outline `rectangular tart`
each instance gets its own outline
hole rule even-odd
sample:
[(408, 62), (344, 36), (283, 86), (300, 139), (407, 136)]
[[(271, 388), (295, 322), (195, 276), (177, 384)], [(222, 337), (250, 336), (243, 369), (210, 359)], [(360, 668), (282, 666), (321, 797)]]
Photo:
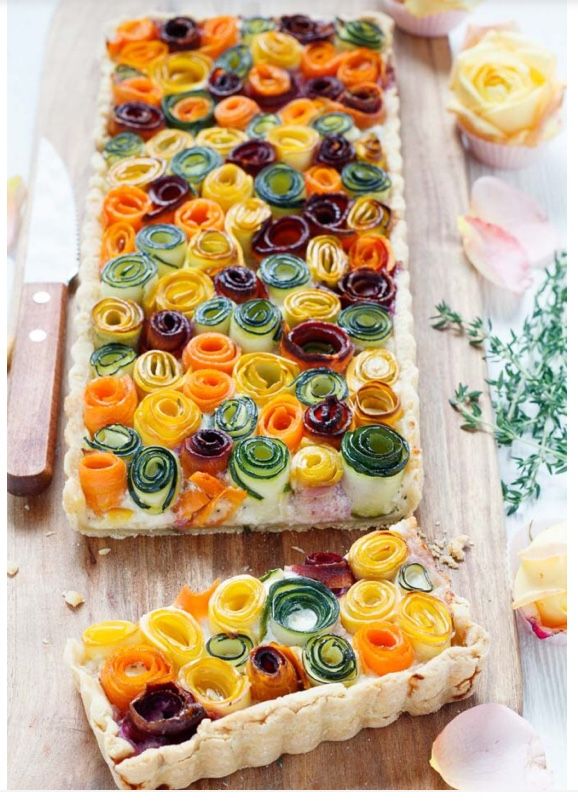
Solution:
[[(307, 28), (287, 17), (272, 21), (214, 18), (201, 22), (202, 36), (158, 12), (140, 21), (145, 31), (129, 23), (111, 26), (103, 59), (95, 153), (83, 227), (76, 323), (67, 401), (64, 507), (72, 527), (86, 535), (118, 537), (166, 533), (301, 529), (317, 526), (360, 530), (397, 521), (413, 513), (420, 501), (423, 475), (419, 437), (417, 383), (404, 208), (399, 103), (393, 60), (391, 19), (375, 11), (346, 22), (315, 23), (338, 73), (317, 81), (305, 99), (303, 72), (280, 69), (292, 88), (300, 86), (300, 105), (323, 111), (307, 125), (291, 126), (316, 143), (313, 154), (293, 153), (293, 132), (264, 118), (264, 129), (250, 135), (272, 138), (264, 145), (282, 171), (275, 203), (267, 203), (266, 167), (254, 180), (236, 164), (227, 164), (224, 177), (217, 166), (199, 182), (197, 156), (158, 158), (178, 147), (200, 147), (214, 164), (222, 162), (222, 127), (189, 121), (203, 104), (213, 107), (213, 97), (206, 92), (206, 69), (248, 84), (243, 57), (267, 73), (284, 59), (289, 62), (320, 43), (301, 45), (287, 30), (307, 40)], [(226, 232), (209, 232), (213, 241), (202, 250), (203, 230), (185, 228), (183, 207), (196, 195), (220, 202)], [(310, 194), (285, 207), (289, 178), (301, 186), (303, 170), (312, 159), (324, 158), (322, 180), (337, 181), (338, 194)], [(162, 93), (162, 115), (155, 105), (138, 124), (170, 123), (155, 136), (134, 137), (134, 103), (119, 101), (145, 91)], [(227, 181), (240, 182), (241, 198), (249, 193), (265, 220), (248, 233), (230, 212)], [(251, 269), (220, 276), (218, 307), (196, 302), (214, 294), (215, 269), (206, 254), (218, 239), (217, 249), (227, 240), (235, 252), (224, 265), (244, 264)], [(168, 352), (166, 328), (159, 344), (157, 315), (168, 312), (171, 326), (195, 334), (182, 351)], [(232, 317), (225, 294), (239, 292), (238, 279), (264, 288), (268, 297), (236, 304)], [(287, 253), (305, 274), (288, 304), (286, 283), (277, 283)], [(278, 227), (286, 217), (305, 227), (307, 241), (295, 260), (295, 242)], [(234, 350), (235, 367), (215, 369), (206, 349)], [(220, 49), (205, 30), (226, 40), (233, 19), (232, 41), (250, 43), (212, 59)], [(168, 52), (160, 31), (173, 49), (175, 36), (191, 37), (197, 50)], [(272, 336), (264, 334), (260, 314), (279, 322)], [(205, 393), (222, 391), (234, 397), (215, 406)], [(232, 453), (229, 463), (209, 458), (216, 448)], [(282, 49), (289, 42), (289, 52), (270, 56), (268, 36)], [(265, 256), (278, 241), (289, 242), (288, 252)], [(338, 199), (330, 211), (313, 208), (320, 200)], [(188, 199), (174, 209), (169, 201), (175, 191)], [(283, 114), (291, 103), (272, 106), (257, 106)], [(233, 130), (234, 142), (247, 139), (241, 126)], [(378, 71), (376, 83), (354, 82), (371, 74)], [(145, 203), (135, 223), (133, 203)], [(131, 37), (148, 35), (154, 41), (132, 42)], [(290, 120), (304, 111), (292, 105)], [(225, 315), (225, 322), (215, 327), (215, 315)]]

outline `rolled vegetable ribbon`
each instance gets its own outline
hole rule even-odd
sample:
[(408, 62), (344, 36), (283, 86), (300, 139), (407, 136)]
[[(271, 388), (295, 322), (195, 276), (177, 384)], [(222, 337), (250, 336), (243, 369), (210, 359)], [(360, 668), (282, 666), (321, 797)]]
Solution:
[(300, 373), (295, 383), (295, 391), (297, 396), (301, 402), (308, 406), (312, 406), (324, 400), (330, 396), (334, 396), (339, 400), (344, 400), (348, 394), (348, 390), (346, 382), (343, 376), (331, 369), (324, 367), (307, 369)]
[(192, 371), (188, 371), (184, 377), (183, 383), (181, 388), (184, 395), (194, 401), (204, 414), (213, 411), (220, 403), (234, 394), (235, 390), (235, 385), (232, 378), (221, 370), (213, 368), (204, 368)]
[(276, 126), (281, 124), (281, 119), (277, 114), (271, 113), (261, 113), (252, 118), (246, 129), (247, 136), (251, 139), (264, 139), (269, 131)]
[(406, 542), (402, 536), (393, 531), (385, 530), (376, 530), (360, 537), (352, 545), (346, 557), (356, 579), (361, 579), (378, 581), (393, 580), (402, 564), (406, 561), (409, 551)]
[(140, 398), (153, 392), (166, 389), (180, 389), (183, 382), (183, 373), (181, 365), (173, 355), (163, 350), (149, 350), (139, 356), (134, 366), (133, 377)]
[(377, 380), (392, 385), (397, 381), (399, 370), (397, 362), (392, 353), (385, 349), (371, 349), (359, 353), (350, 363), (347, 370), (347, 382), (351, 393), (357, 392), (361, 386), (367, 382)]
[(196, 661), (184, 666), (179, 673), (179, 681), (191, 691), (196, 699), (210, 715), (220, 717), (248, 707), (251, 703), (250, 686), (248, 678), (239, 673), (233, 665), (215, 657), (204, 657)]
[(213, 65), (213, 60), (202, 52), (187, 51), (183, 52), (172, 53), (163, 58), (157, 60), (150, 66), (150, 74), (154, 81), (162, 90), (164, 95), (181, 94), (205, 88)]
[(235, 147), (228, 156), (228, 161), (236, 165), (241, 168), (246, 172), (255, 177), (261, 170), (275, 162), (276, 158), (276, 154), (275, 149), (269, 141), (265, 141), (261, 139), (250, 139), (245, 142)]
[(306, 126), (311, 124), (314, 119), (318, 117), (326, 105), (321, 101), (312, 99), (308, 97), (298, 97), (283, 106), (279, 113), (280, 119), (279, 124)]
[(121, 343), (113, 342), (101, 346), (92, 353), (90, 359), (90, 365), (95, 376), (121, 376), (126, 374), (131, 375), (137, 355), (134, 349)]
[(262, 298), (266, 296), (266, 292), (260, 280), (254, 272), (247, 268), (239, 266), (232, 266), (226, 268), (218, 273), (214, 278), (215, 289), (218, 295), (222, 295), (229, 298), (237, 303), (242, 303), (251, 299)]
[(222, 269), (230, 265), (237, 264), (241, 261), (242, 253), (238, 242), (226, 232), (217, 230), (205, 229), (200, 229), (190, 238), (185, 263), (187, 268), (194, 268), (207, 276), (213, 276)]
[(142, 138), (137, 134), (130, 132), (124, 132), (115, 136), (108, 140), (103, 149), (103, 154), (108, 166), (121, 159), (140, 156), (144, 154), (145, 149), (145, 145)]
[(310, 238), (307, 248), (306, 260), (312, 275), (315, 280), (333, 287), (337, 285), (339, 281), (346, 273), (348, 269), (348, 258), (338, 239), (333, 236), (322, 235)]
[(120, 505), (127, 489), (127, 468), (125, 462), (120, 458), (112, 453), (93, 451), (83, 455), (79, 463), (78, 474), (81, 488), (89, 508), (98, 515), (102, 515)]
[(164, 174), (167, 165), (162, 160), (147, 156), (127, 158), (116, 161), (110, 168), (107, 175), (108, 182), (112, 187), (121, 185), (145, 187), (154, 180)]
[(131, 376), (125, 375), (121, 377), (110, 376), (95, 378), (88, 382), (84, 391), (84, 412), (83, 417), (84, 423), (90, 434), (92, 435), (101, 428), (111, 423), (120, 423), (131, 427), (138, 400), (135, 386)]
[(246, 77), (253, 64), (250, 48), (245, 44), (238, 44), (224, 51), (215, 61), (215, 66), (234, 73), (242, 78)]
[(205, 179), (202, 188), (202, 196), (218, 202), (222, 209), (226, 212), (235, 204), (250, 198), (253, 193), (253, 178), (235, 164), (225, 164), (213, 170)]
[(139, 644), (142, 638), (138, 626), (131, 621), (119, 620), (109, 620), (94, 624), (85, 629), (82, 635), (82, 640), (84, 647), (85, 656), (88, 660), (105, 658), (118, 648), (132, 646)]
[(214, 294), (213, 284), (208, 275), (200, 270), (187, 268), (181, 268), (162, 277), (154, 284), (144, 300), (145, 311), (150, 315), (158, 311), (177, 311), (191, 319), (195, 310), (199, 304), (208, 299)]
[(275, 643), (268, 643), (254, 648), (250, 654), (246, 670), (251, 686), (251, 695), (254, 702), (269, 700), (297, 692), (306, 686), (306, 678), (301, 663), (291, 648)]
[(340, 175), (338, 171), (332, 168), (321, 165), (314, 165), (307, 170), (304, 175), (306, 191), (308, 196), (323, 194), (329, 194), (338, 193), (342, 188)]
[(187, 242), (184, 232), (174, 225), (158, 224), (144, 227), (137, 233), (136, 244), (140, 251), (149, 255), (155, 262), (159, 276), (163, 276), (183, 266), (187, 248)]
[(113, 107), (108, 124), (108, 132), (112, 137), (125, 132), (137, 134), (145, 141), (149, 139), (166, 126), (165, 119), (162, 111), (157, 107), (143, 102), (131, 101)]
[(121, 81), (114, 81), (112, 86), (113, 100), (116, 106), (125, 102), (140, 101), (155, 106), (159, 106), (163, 95), (161, 88), (149, 77), (144, 76), (134, 76), (128, 77)]
[(359, 388), (352, 398), (354, 426), (358, 427), (362, 425), (377, 423), (392, 425), (399, 421), (403, 413), (399, 397), (389, 385), (380, 381), (371, 381)]
[(217, 588), (209, 600), (208, 617), (210, 632), (241, 633), (253, 638), (258, 634), (261, 640), (262, 630), (262, 621), (266, 600), (266, 591), (264, 585), (256, 577), (241, 574), (230, 578), (222, 582)]
[(205, 230), (224, 230), (225, 215), (221, 207), (217, 202), (203, 198), (195, 198), (186, 202), (179, 207), (175, 213), (174, 221), (185, 233), (191, 239), (200, 229)]
[(355, 152), (351, 143), (341, 133), (324, 136), (319, 145), (315, 154), (315, 161), (341, 171), (355, 159)]
[(378, 51), (383, 49), (386, 43), (386, 37), (384, 32), (378, 24), (366, 19), (347, 20), (347, 21), (337, 18), (335, 23), (336, 27), (336, 33), (339, 45), (344, 49), (349, 49), (362, 47)]
[(337, 291), (340, 295), (341, 305), (345, 308), (360, 302), (367, 302), (376, 303), (391, 312), (395, 300), (396, 286), (392, 277), (386, 271), (361, 268), (354, 270), (346, 275), (338, 282)]
[(183, 313), (171, 310), (162, 310), (152, 314), (146, 322), (144, 333), (144, 344), (147, 349), (164, 351), (180, 358), (183, 349), (190, 338), (192, 333), (191, 323)]
[(140, 77), (146, 77), (146, 73), (142, 70), (136, 68), (127, 64), (116, 64), (111, 76), (113, 85), (121, 82), (129, 78)]
[(233, 128), (213, 127), (202, 129), (197, 135), (196, 140), (196, 146), (204, 146), (212, 148), (224, 158), (226, 158), (235, 146), (247, 140), (248, 136), (244, 131)]
[(142, 308), (133, 301), (117, 298), (104, 298), (93, 307), (91, 314), (94, 337), (97, 343), (104, 344), (117, 342), (135, 348), (140, 337), (144, 318)]
[(145, 191), (137, 187), (119, 186), (110, 190), (104, 198), (102, 210), (102, 222), (106, 226), (119, 222), (130, 224), (135, 230), (139, 229), (145, 216), (153, 205)]
[(343, 626), (349, 633), (353, 634), (366, 624), (379, 623), (393, 619), (396, 613), (396, 608), (400, 598), (400, 592), (396, 585), (389, 581), (383, 580), (368, 580), (364, 579), (354, 583), (349, 589), (341, 602), (340, 620)]
[(260, 172), (255, 181), (255, 191), (258, 197), (271, 206), (279, 214), (299, 209), (303, 205), (305, 190), (305, 183), (303, 177), (299, 172), (288, 165), (280, 164), (273, 164)]
[(329, 633), (338, 620), (339, 614), (339, 604), (334, 594), (323, 584), (314, 580), (299, 577), (282, 580), (274, 583), (270, 588), (267, 601), (267, 620), (272, 636), (283, 644), (304, 646), (312, 636)]
[(222, 165), (223, 161), (221, 156), (215, 151), (209, 147), (195, 146), (181, 151), (175, 155), (171, 161), (170, 168), (173, 173), (183, 178), (190, 184), (193, 189), (199, 188), (205, 179), (213, 170)]
[(304, 426), (307, 438), (318, 444), (330, 445), (334, 448), (339, 448), (343, 436), (351, 427), (353, 417), (352, 412), (348, 404), (331, 395), (322, 400), (308, 407), (304, 417)]
[(318, 132), (323, 137), (334, 135), (341, 135), (348, 139), (355, 138), (358, 133), (355, 127), (354, 121), (350, 115), (344, 112), (333, 111), (323, 114), (312, 121), (312, 125)]
[(336, 74), (339, 66), (339, 57), (335, 47), (330, 41), (318, 41), (305, 46), (302, 54), (301, 67), (301, 71), (304, 77), (309, 78), (321, 77)]
[(351, 269), (354, 270), (361, 268), (383, 271), (390, 273), (394, 271), (396, 264), (395, 256), (389, 239), (381, 234), (371, 233), (364, 233), (356, 236), (354, 240), (350, 243), (348, 252)]
[(260, 257), (281, 253), (293, 255), (304, 255), (306, 245), (310, 238), (310, 227), (304, 218), (293, 215), (288, 215), (279, 219), (268, 219), (254, 236), (252, 242), (252, 247), (255, 254)]
[(303, 436), (303, 408), (295, 396), (287, 393), (280, 395), (266, 403), (260, 411), (257, 429), (257, 435), (271, 437), (283, 441), (291, 452), (296, 450)]
[(274, 19), (269, 17), (253, 16), (255, 17), (244, 17), (241, 21), (241, 36), (244, 42), (249, 43), (254, 36), (267, 31), (271, 31), (276, 29), (276, 23)]
[(243, 667), (248, 660), (250, 652), (253, 647), (253, 642), (247, 635), (221, 632), (210, 637), (206, 644), (206, 649), (210, 656), (215, 657), (224, 661), (238, 669)]
[(199, 624), (194, 617), (185, 611), (174, 607), (166, 607), (154, 610), (142, 616), (139, 624), (142, 632), (147, 641), (175, 665), (181, 667), (192, 661), (200, 658), (204, 650), (203, 632)]
[(352, 432), (347, 432), (343, 437), (341, 450), (344, 460), (344, 486), (348, 495), (352, 500), (352, 513), (361, 517), (373, 517), (390, 512), (394, 503), (395, 496), (401, 485), (403, 474), (409, 460), (410, 451), (407, 441), (389, 426), (373, 424), (358, 428)]
[(374, 348), (382, 348), (392, 332), (393, 326), (389, 313), (378, 303), (370, 302), (358, 302), (348, 307), (341, 312), (338, 319), (338, 324), (349, 336), (354, 344), (361, 349)]
[(326, 367), (338, 372), (344, 372), (348, 363), (353, 356), (354, 348), (353, 344), (345, 330), (341, 327), (332, 323), (311, 320), (297, 325), (293, 328), (283, 333), (280, 345), (280, 351), (283, 356), (295, 360), (303, 370), (314, 368)]
[(207, 368), (216, 368), (230, 375), (239, 359), (241, 351), (238, 345), (229, 337), (218, 332), (211, 331), (194, 336), (189, 342), (183, 352), (183, 365), (186, 369), (195, 370)]
[(228, 72), (220, 68), (216, 68), (211, 74), (208, 85), (209, 91), (215, 100), (217, 102), (234, 95), (238, 95), (242, 92), (243, 86), (243, 79), (233, 72)]
[(316, 444), (302, 446), (293, 457), (291, 468), (291, 480), (293, 488), (312, 487), (324, 487), (333, 486), (341, 480), (343, 473), (343, 466), (341, 457), (338, 451), (329, 446)]
[(155, 24), (153, 20), (146, 18), (138, 18), (125, 21), (119, 24), (113, 37), (107, 40), (107, 50), (111, 58), (115, 59), (126, 44), (132, 42), (143, 42), (157, 39), (157, 33)]
[(334, 33), (334, 26), (332, 22), (323, 22), (314, 20), (308, 16), (303, 14), (296, 14), (292, 15), (283, 15), (280, 19), (280, 30), (292, 36), (296, 39), (303, 45), (316, 41), (330, 39)]
[(201, 704), (196, 702), (190, 693), (172, 682), (164, 682), (160, 684), (148, 684), (141, 694), (130, 703), (127, 716), (123, 722), (121, 730), (123, 736), (135, 743), (153, 744), (158, 747), (164, 745), (175, 745), (190, 739), (196, 732), (201, 721), (208, 717)]
[(124, 646), (114, 651), (104, 662), (100, 671), (100, 681), (107, 698), (123, 715), (127, 711), (129, 704), (146, 689), (147, 685), (154, 683), (169, 682), (174, 678), (174, 671), (172, 665), (158, 649), (148, 645)]
[(153, 181), (148, 188), (149, 197), (152, 203), (152, 207), (145, 217), (145, 222), (173, 224), (175, 211), (191, 196), (191, 190), (187, 181), (176, 175), (167, 175)]
[(337, 76), (342, 83), (347, 87), (353, 87), (361, 83), (377, 83), (381, 80), (384, 69), (384, 65), (379, 52), (363, 47), (344, 53), (340, 60)]
[(211, 17), (203, 21), (201, 28), (201, 50), (213, 58), (215, 58), (228, 49), (236, 44), (238, 40), (238, 25), (236, 16), (224, 16)]
[(357, 139), (354, 143), (354, 147), (356, 155), (359, 160), (369, 162), (386, 170), (388, 166), (387, 157), (380, 139), (375, 132), (371, 131)]
[(373, 233), (378, 234), (384, 234), (388, 232), (390, 228), (392, 217), (391, 209), (373, 198), (358, 197), (353, 202), (349, 210), (347, 218), (347, 227), (359, 234)]
[(129, 42), (123, 46), (115, 60), (122, 64), (132, 67), (141, 71), (146, 71), (153, 62), (168, 55), (168, 47), (164, 42), (158, 41), (139, 41)]
[(145, 146), (145, 150), (148, 155), (168, 161), (169, 161), (178, 153), (185, 149), (192, 147), (194, 139), (191, 133), (187, 131), (173, 128), (165, 128), (148, 140)]
[(248, 353), (242, 355), (238, 360), (233, 371), (233, 375), (239, 394), (248, 396), (261, 405), (287, 389), (292, 385), (299, 372), (298, 366), (293, 362), (273, 353)]
[(141, 439), (137, 432), (133, 429), (121, 424), (110, 424), (98, 430), (91, 439), (85, 438), (85, 441), (90, 449), (111, 453), (129, 463), (140, 449), (142, 445)]
[(200, 426), (202, 417), (201, 411), (195, 402), (181, 393), (173, 389), (163, 389), (148, 394), (141, 401), (134, 415), (134, 427), (140, 435), (145, 445), (159, 445), (173, 449), (188, 436), (195, 432)]
[(124, 254), (111, 260), (104, 265), (100, 277), (100, 293), (102, 298), (114, 297), (141, 303), (145, 294), (154, 281), (157, 275), (157, 268), (154, 260), (144, 253), (133, 253), (131, 254)]
[(289, 70), (297, 69), (301, 61), (302, 47), (293, 36), (277, 31), (269, 31), (255, 35), (250, 44), (251, 53), (256, 64), (262, 62)]
[(101, 264), (104, 265), (108, 261), (118, 256), (133, 252), (136, 248), (135, 235), (134, 228), (129, 223), (123, 222), (118, 222), (113, 224), (104, 230), (102, 238), (101, 251)]
[(230, 299), (223, 296), (217, 296), (200, 304), (196, 307), (193, 318), (195, 329), (198, 333), (207, 333), (216, 332), (226, 334), (229, 332), (234, 305)]
[(252, 238), (260, 228), (271, 216), (271, 211), (267, 203), (257, 197), (253, 197), (235, 204), (228, 210), (225, 219), (225, 229), (241, 246), (246, 262), (250, 263), (252, 259)]
[(267, 135), (268, 142), (272, 145), (280, 160), (294, 169), (300, 171), (305, 171), (312, 163), (315, 150), (320, 141), (320, 136), (315, 129), (304, 125), (291, 125), (285, 124), (272, 129)]
[(253, 434), (256, 428), (258, 416), (258, 408), (253, 398), (246, 396), (242, 396), (229, 399), (220, 404), (215, 411), (212, 422), (216, 429), (231, 437), (232, 441), (237, 441)]
[(197, 471), (205, 472), (214, 475), (225, 472), (233, 447), (233, 438), (221, 430), (202, 429), (186, 439), (182, 444), (180, 451), (180, 459), (184, 474), (190, 476)]
[(321, 289), (299, 289), (292, 292), (285, 297), (283, 305), (283, 314), (285, 321), (290, 328), (307, 321), (330, 322), (336, 322), (341, 307), (338, 297), (332, 293)]
[(421, 592), (409, 592), (402, 597), (398, 610), (396, 621), (403, 632), (412, 645), (418, 660), (426, 661), (436, 656), (450, 646), (453, 633), (453, 623), (451, 614), (445, 603), (434, 596)]
[(430, 593), (434, 588), (426, 568), (420, 563), (415, 562), (406, 564), (401, 567), (397, 577), (397, 582), (402, 589), (408, 592), (415, 591)]
[(364, 625), (355, 633), (353, 642), (365, 672), (370, 672), (380, 676), (390, 673), (402, 671), (411, 666), (415, 658), (414, 650), (411, 643), (399, 626), (392, 622), (388, 621)]
[(330, 101), (336, 101), (345, 88), (341, 81), (336, 76), (324, 76), (322, 77), (315, 77), (308, 80), (304, 86), (303, 91), (306, 96), (312, 98), (324, 98)]
[(213, 123), (215, 108), (215, 102), (210, 93), (204, 90), (192, 90), (184, 93), (167, 95), (163, 98), (162, 109), (167, 122), (171, 127), (183, 130), (193, 134)]
[(280, 440), (262, 436), (253, 436), (245, 439), (236, 444), (229, 465), (230, 476), (234, 483), (246, 491), (251, 498), (260, 501), (272, 502), (277, 501), (279, 497), (285, 490), (289, 479), (290, 467), (289, 451), (285, 443)]
[(354, 582), (354, 578), (346, 560), (340, 554), (329, 552), (315, 552), (306, 556), (303, 564), (293, 565), (289, 568), (290, 571), (307, 578), (313, 579), (322, 583), (331, 590), (337, 596), (342, 595)]
[(311, 275), (305, 262), (301, 259), (290, 254), (277, 254), (266, 257), (262, 260), (257, 274), (267, 289), (271, 299), (276, 302), (282, 301), (295, 290), (310, 286), (311, 282)]
[(215, 108), (215, 117), (218, 125), (224, 128), (231, 128), (244, 130), (253, 117), (260, 112), (260, 106), (251, 98), (238, 94), (227, 97), (219, 102)]
[(267, 111), (277, 111), (288, 103), (297, 94), (297, 86), (294, 78), (287, 70), (269, 63), (262, 62), (255, 65), (250, 71), (247, 78), (246, 89), (247, 93), (258, 105), (260, 110)]
[(136, 505), (150, 514), (160, 514), (170, 507), (173, 502), (178, 496), (181, 484), (181, 474), (178, 459), (169, 449), (159, 446), (141, 448), (134, 457), (130, 465), (129, 474), (129, 492)]
[(200, 31), (196, 21), (189, 17), (183, 16), (176, 16), (161, 23), (159, 27), (159, 35), (161, 40), (167, 44), (171, 52), (185, 50), (185, 51), (197, 49), (200, 44)]
[(310, 638), (307, 642), (303, 652), (303, 665), (310, 682), (314, 685), (322, 685), (337, 682), (349, 686), (356, 681), (358, 674), (357, 660), (351, 644), (345, 638), (332, 634), (324, 634)]
[(385, 203), (389, 196), (392, 184), (389, 174), (383, 168), (367, 162), (354, 161), (345, 165), (341, 174), (342, 182), (345, 189), (354, 196), (372, 197)]
[(351, 202), (345, 193), (341, 192), (312, 195), (306, 202), (304, 209), (304, 214), (315, 234), (325, 234), (339, 236), (347, 233), (347, 218)]
[(230, 328), (230, 336), (240, 347), (244, 353), (251, 353), (273, 351), (274, 343), (278, 340), (282, 319), (280, 309), (267, 299), (254, 299), (238, 305), (234, 310)]

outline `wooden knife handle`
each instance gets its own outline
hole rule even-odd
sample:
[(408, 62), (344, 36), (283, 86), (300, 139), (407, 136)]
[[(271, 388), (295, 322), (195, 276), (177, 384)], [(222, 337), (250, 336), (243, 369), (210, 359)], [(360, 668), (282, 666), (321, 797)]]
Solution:
[(16, 334), (16, 341), (10, 369), (10, 381), (8, 403), (8, 492), (14, 495), (37, 495), (51, 484), (53, 473), (62, 376), (66, 310), (68, 287), (59, 283), (32, 283), (23, 285)]

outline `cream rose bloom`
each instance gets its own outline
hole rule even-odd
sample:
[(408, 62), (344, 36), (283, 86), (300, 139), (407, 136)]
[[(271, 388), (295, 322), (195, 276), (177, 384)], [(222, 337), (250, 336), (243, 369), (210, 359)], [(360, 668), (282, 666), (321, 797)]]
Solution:
[(479, 4), (480, 0), (398, 0), (410, 13), (417, 17), (424, 17), (448, 11), (462, 10), (469, 11)]
[(464, 129), (482, 138), (502, 144), (534, 146), (558, 133), (560, 123), (557, 113), (563, 99), (564, 85), (556, 78), (556, 58), (552, 53), (528, 40), (516, 31), (490, 29), (474, 44), (461, 52), (455, 60), (450, 81), (453, 97), (448, 107), (455, 115)]

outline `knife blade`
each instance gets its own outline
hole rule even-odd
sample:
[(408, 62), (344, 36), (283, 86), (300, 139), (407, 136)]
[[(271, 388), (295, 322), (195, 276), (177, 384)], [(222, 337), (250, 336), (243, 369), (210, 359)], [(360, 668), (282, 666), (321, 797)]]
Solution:
[(39, 144), (28, 232), (29, 236), (14, 351), (11, 366), (8, 405), (8, 491), (15, 495), (36, 495), (48, 487), (53, 475), (62, 372), (68, 284), (78, 270), (78, 238), (74, 194), (67, 168), (51, 143), (43, 137)]

